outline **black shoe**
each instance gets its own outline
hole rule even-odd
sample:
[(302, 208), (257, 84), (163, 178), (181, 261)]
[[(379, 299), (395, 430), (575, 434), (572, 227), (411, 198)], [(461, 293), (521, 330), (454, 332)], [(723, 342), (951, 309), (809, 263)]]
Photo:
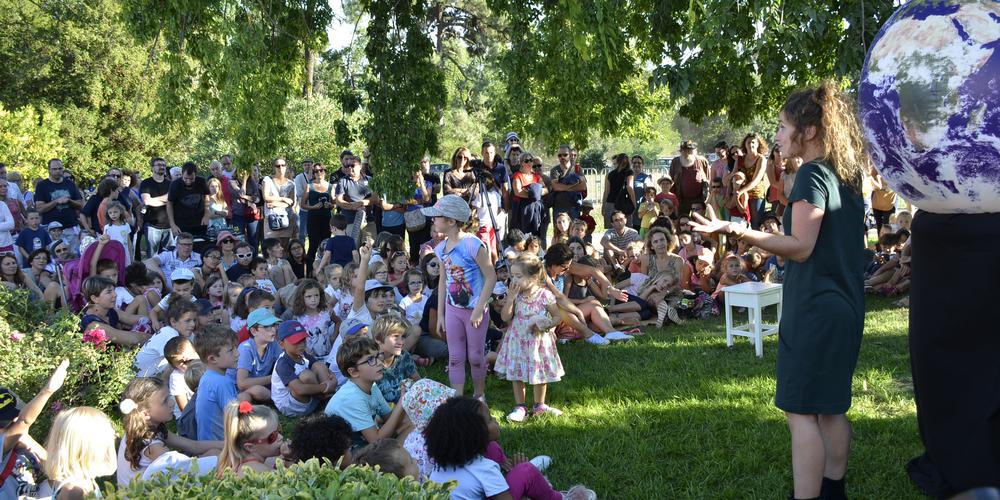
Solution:
[(843, 477), (839, 480), (834, 480), (823, 476), (821, 489), (820, 498), (826, 500), (846, 500), (845, 486)]

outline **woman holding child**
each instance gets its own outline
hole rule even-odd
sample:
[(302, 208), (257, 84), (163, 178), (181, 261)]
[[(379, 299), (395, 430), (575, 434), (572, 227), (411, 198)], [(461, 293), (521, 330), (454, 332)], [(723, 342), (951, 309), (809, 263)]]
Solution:
[(833, 83), (827, 81), (816, 88), (791, 93), (781, 111), (777, 140), (786, 156), (799, 156), (804, 160), (790, 194), (783, 224), (785, 234), (769, 234), (736, 224), (695, 215), (694, 229), (706, 233), (723, 233), (787, 259), (783, 291), (784, 311), (780, 323), (775, 405), (784, 411), (791, 434), (794, 498), (844, 498), (844, 482), (852, 432), (846, 413), (851, 404), (851, 381), (859, 353), (865, 310), (863, 291), (864, 212), (861, 190), (865, 169), (864, 148), (852, 105)]

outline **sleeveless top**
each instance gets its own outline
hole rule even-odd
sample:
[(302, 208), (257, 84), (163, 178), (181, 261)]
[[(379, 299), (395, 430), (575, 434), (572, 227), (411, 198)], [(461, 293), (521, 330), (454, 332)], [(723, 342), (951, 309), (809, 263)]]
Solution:
[[(329, 182), (327, 191), (318, 191), (314, 189), (314, 184), (310, 183), (309, 186), (308, 200), (310, 205), (317, 205), (324, 199), (332, 203), (333, 198), (332, 194), (333, 190), (333, 184)], [(310, 209), (309, 212), (310, 216), (315, 215), (320, 216), (331, 217), (333, 212), (329, 209)]]
[[(648, 279), (641, 285), (639, 292), (652, 285), (654, 281), (658, 278), (660, 274), (665, 274), (672, 277), (675, 284), (675, 288), (679, 288), (683, 286), (681, 282), (681, 275), (678, 269), (673, 266), (668, 264), (663, 270), (659, 270), (656, 261), (656, 256), (651, 252), (649, 256), (649, 262), (647, 272)], [(673, 259), (668, 256), (668, 261)]]
[(575, 279), (571, 281), (569, 293), (567, 295), (568, 298), (575, 300), (579, 300), (586, 299), (589, 295), (589, 287), (585, 281), (583, 285), (578, 285)]
[[(757, 159), (752, 166), (747, 166), (745, 162), (745, 157), (740, 157), (740, 166), (739, 170), (745, 174), (747, 183), (751, 182), (762, 166), (764, 156), (758, 155)], [(765, 197), (768, 187), (768, 182), (766, 174), (757, 185), (747, 193), (750, 199), (762, 199)]]
[[(263, 179), (264, 189), (271, 195), (277, 194), (277, 196), (284, 198), (289, 198), (295, 200), (295, 183), (291, 181), (287, 181), (284, 185), (279, 185), (272, 177), (268, 176)], [(289, 210), (295, 207), (285, 208), (268, 208), (265, 202), (265, 214), (269, 215), (273, 213), (284, 214), (290, 214)], [(310, 191), (312, 185), (310, 182)]]

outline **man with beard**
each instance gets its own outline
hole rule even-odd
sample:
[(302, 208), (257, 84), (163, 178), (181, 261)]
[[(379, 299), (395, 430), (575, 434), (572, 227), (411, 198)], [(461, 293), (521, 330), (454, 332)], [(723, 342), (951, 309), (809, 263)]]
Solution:
[(196, 237), (205, 237), (208, 220), (210, 200), (210, 193), (207, 182), (204, 178), (197, 175), (197, 166), (192, 162), (188, 162), (183, 165), (181, 178), (171, 182), (167, 200), (166, 209), (171, 231), (174, 236), (183, 232), (190, 233)]
[(675, 183), (672, 190), (678, 197), (679, 205), (677, 212), (679, 216), (686, 216), (690, 214), (692, 204), (699, 203), (706, 206), (709, 182), (709, 164), (706, 158), (697, 154), (696, 150), (697, 146), (695, 142), (689, 140), (682, 143), (680, 149), (680, 155), (671, 161), (670, 172), (670, 177), (674, 179)]

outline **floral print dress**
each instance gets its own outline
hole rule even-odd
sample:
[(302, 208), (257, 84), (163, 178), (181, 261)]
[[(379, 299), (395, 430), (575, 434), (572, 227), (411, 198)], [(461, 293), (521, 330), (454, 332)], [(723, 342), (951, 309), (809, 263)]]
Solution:
[(540, 316), (548, 316), (545, 305), (556, 302), (555, 296), (546, 287), (538, 287), (530, 297), (520, 294), (515, 304), (512, 322), (501, 343), (495, 366), (496, 371), (510, 381), (520, 381), (530, 384), (538, 384), (558, 382), (565, 373), (557, 349), (556, 337), (553, 328), (540, 333), (533, 332), (529, 322)]

